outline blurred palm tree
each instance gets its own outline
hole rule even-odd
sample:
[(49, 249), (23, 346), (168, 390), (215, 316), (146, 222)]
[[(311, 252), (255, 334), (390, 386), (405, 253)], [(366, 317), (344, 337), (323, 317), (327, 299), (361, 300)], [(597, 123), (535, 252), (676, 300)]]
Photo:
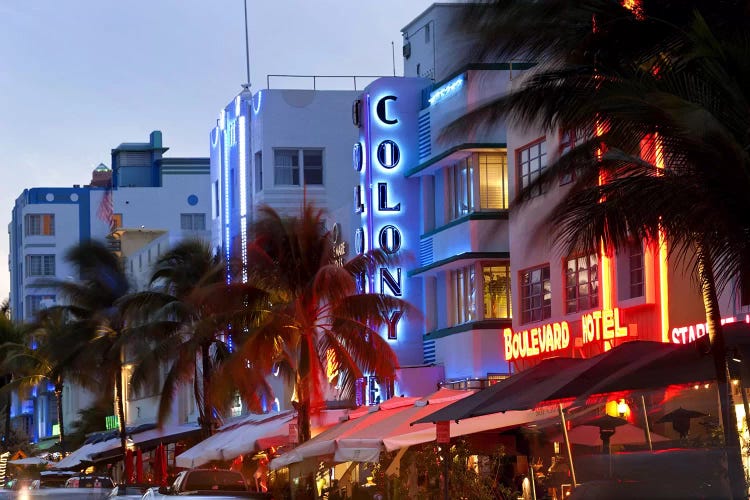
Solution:
[[(23, 338), (22, 327), (14, 323), (10, 317), (10, 305), (9, 300), (5, 299), (0, 306), (0, 345), (7, 343), (19, 343)], [(11, 393), (3, 390), (2, 407), (4, 427), (2, 438), (2, 446), (7, 452), (11, 429)], [(13, 371), (8, 367), (4, 366), (0, 368), (0, 387), (4, 387), (11, 383), (13, 379)]]
[(356, 380), (366, 375), (373, 375), (383, 380), (394, 380), (398, 361), (392, 349), (380, 334), (395, 309), (413, 315), (414, 309), (403, 300), (383, 294), (371, 292), (360, 293), (356, 280), (390, 259), (383, 252), (371, 252), (356, 256), (341, 266), (335, 263), (332, 238), (324, 226), (324, 213), (306, 202), (298, 217), (285, 217), (270, 207), (260, 207), (250, 232), (252, 240), (247, 249), (247, 281), (243, 299), (247, 307), (232, 320), (236, 349), (221, 371), (221, 389), (225, 395), (236, 388), (251, 407), (257, 408), (261, 402), (259, 396), (267, 391), (265, 377), (276, 371), (294, 390), (293, 401), (298, 413), (298, 438), (300, 443), (310, 440), (310, 416), (323, 407), (327, 383), (337, 386), (344, 396), (353, 396)]
[[(227, 302), (226, 268), (221, 258), (213, 255), (208, 244), (198, 240), (184, 240), (160, 257), (155, 264), (149, 289), (133, 294), (122, 301), (121, 306), (128, 320), (129, 351), (134, 353), (135, 364), (130, 383), (135, 392), (147, 385), (161, 390), (158, 418), (160, 426), (171, 413), (177, 391), (182, 385), (192, 382), (194, 395), (199, 411), (199, 422), (206, 436), (210, 435), (221, 409), (215, 408), (209, 396), (213, 374), (229, 353), (225, 326), (222, 319), (231, 302)], [(159, 376), (165, 367), (167, 371), (162, 384)]]
[(96, 241), (86, 241), (73, 247), (67, 252), (66, 260), (78, 270), (78, 279), (55, 282), (57, 287), (66, 304), (65, 308), (71, 316), (73, 327), (65, 329), (65, 337), (60, 337), (58, 345), (67, 345), (67, 369), (80, 375), (80, 380), (97, 381), (88, 387), (103, 399), (115, 394), (115, 410), (118, 417), (122, 455), (126, 453), (126, 424), (124, 412), (123, 352), (126, 345), (125, 320), (120, 303), (130, 292), (130, 283), (118, 257), (103, 243)]
[(725, 343), (721, 327), (717, 293), (739, 276), (744, 281), (750, 277), (750, 139), (750, 94), (750, 72), (746, 63), (750, 54), (746, 31), (750, 18), (744, 1), (711, 2), (700, 0), (673, 2), (594, 0), (588, 2), (504, 0), (466, 7), (463, 22), (477, 37), (475, 56), (483, 59), (522, 60), (539, 63), (508, 94), (492, 100), (445, 129), (448, 135), (472, 130), (504, 117), (522, 127), (582, 135), (581, 143), (555, 160), (538, 179), (519, 193), (516, 203), (526, 203), (535, 191), (552, 187), (563, 176), (576, 179), (540, 226), (540, 234), (551, 234), (571, 251), (598, 248), (601, 241), (607, 251), (627, 245), (633, 238), (657, 242), (666, 233), (671, 254), (692, 270), (703, 296), (711, 350), (716, 368), (725, 437), (732, 456), (730, 471), (735, 497), (741, 497), (742, 479), (733, 406), (729, 398)]
[[(76, 372), (73, 368), (76, 362), (75, 357), (80, 354), (75, 345), (70, 343), (71, 333), (76, 327), (67, 308), (60, 305), (38, 311), (36, 321), (22, 327), (23, 336), (19, 339), (3, 343), (0, 347), (1, 369), (13, 373), (13, 379), (0, 392), (15, 392), (23, 396), (28, 395), (32, 389), (49, 383), (53, 384), (55, 397), (59, 429), (59, 441), (62, 454), (66, 453), (65, 429), (62, 403), (64, 383), (75, 381), (81, 383), (84, 374)], [(89, 379), (84, 385), (89, 386), (95, 385)]]

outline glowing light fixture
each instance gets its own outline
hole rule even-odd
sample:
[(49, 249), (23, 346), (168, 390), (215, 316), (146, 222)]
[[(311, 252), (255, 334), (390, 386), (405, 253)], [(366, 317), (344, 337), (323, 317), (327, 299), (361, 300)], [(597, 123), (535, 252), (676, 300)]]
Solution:
[(617, 406), (617, 411), (620, 417), (624, 417), (627, 413), (629, 409), (629, 407), (627, 403), (626, 403), (624, 399), (620, 399), (620, 400)]
[(464, 74), (461, 74), (438, 88), (432, 91), (428, 100), (429, 104), (433, 105), (453, 95), (462, 88), (465, 80)]

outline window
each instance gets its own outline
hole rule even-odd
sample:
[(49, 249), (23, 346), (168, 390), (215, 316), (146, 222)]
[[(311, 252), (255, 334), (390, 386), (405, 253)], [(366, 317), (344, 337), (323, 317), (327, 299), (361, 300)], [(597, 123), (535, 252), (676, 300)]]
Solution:
[(644, 295), (644, 257), (642, 245), (640, 243), (636, 243), (628, 247), (629, 286), (630, 298), (640, 297)]
[[(547, 161), (546, 140), (541, 140), (517, 151), (517, 162), (519, 166), (519, 170), (521, 183), (521, 188), (525, 188), (533, 183), (547, 167)], [(530, 194), (530, 196), (537, 196), (542, 194), (541, 186), (537, 186)]]
[(122, 228), (123, 226), (123, 214), (121, 213), (116, 213), (112, 215), (111, 225), (113, 229)]
[(472, 321), (476, 319), (476, 301), (475, 270), (474, 266), (469, 266), (464, 268), (458, 269), (450, 272), (450, 280), (451, 290), (453, 297), (453, 325), (457, 325)]
[(303, 150), (304, 179), (304, 183), (308, 185), (323, 185), (323, 155), (322, 150)]
[(521, 314), (521, 324), (536, 321), (540, 321), (551, 317), (551, 298), (550, 267), (547, 265), (542, 267), (521, 271), (520, 276)]
[(574, 257), (567, 259), (566, 270), (566, 313), (573, 313), (592, 308), (598, 307), (598, 257), (595, 253), (590, 255)]
[(447, 170), (451, 187), (451, 196), (452, 198), (450, 206), (451, 211), (449, 215), (451, 220), (461, 217), (470, 213), (474, 209), (473, 194), (473, 178), (472, 157), (469, 156)]
[(504, 210), (508, 209), (507, 156), (502, 153), (480, 153), (471, 155), (446, 169), (447, 181), (449, 188), (450, 201), (448, 205), (448, 220), (454, 220), (478, 210)]
[(33, 320), (38, 312), (55, 305), (56, 298), (55, 295), (28, 295), (25, 299), (25, 316), (27, 320)]
[(503, 154), (494, 154), (478, 153), (479, 173), (479, 189), (480, 209), (485, 210), (503, 210), (508, 209), (507, 163), (507, 155)]
[(47, 276), (55, 276), (55, 255), (26, 255), (26, 277)]
[(25, 229), (25, 236), (39, 235), (50, 236), (55, 235), (55, 214), (27, 214), (24, 221)]
[(206, 228), (205, 218), (205, 214), (201, 213), (184, 213), (180, 215), (181, 219), (181, 229), (183, 230), (204, 231)]
[(260, 151), (255, 153), (254, 157), (255, 185), (255, 192), (260, 192), (263, 188), (263, 183), (262, 156), (262, 152)]
[[(594, 132), (591, 130), (580, 129), (576, 130), (562, 131), (560, 135), (560, 155), (564, 155), (574, 148), (580, 145), (591, 137)], [(568, 172), (560, 176), (560, 185), (567, 184), (575, 180), (575, 172)]]
[(323, 149), (274, 149), (274, 185), (291, 185), (295, 186), (306, 185), (323, 185)]
[(213, 209), (212, 210), (212, 218), (217, 218), (220, 214), (220, 205), (219, 184), (219, 180), (215, 180), (212, 186), (212, 199), (213, 203), (212, 205)]
[(429, 43), (430, 41), (431, 36), (430, 29), (430, 23), (426, 24), (424, 29), (425, 37), (425, 43)]
[(482, 269), (483, 277), (484, 319), (505, 319), (512, 318), (510, 280), (509, 264), (497, 264), (495, 265), (483, 265)]

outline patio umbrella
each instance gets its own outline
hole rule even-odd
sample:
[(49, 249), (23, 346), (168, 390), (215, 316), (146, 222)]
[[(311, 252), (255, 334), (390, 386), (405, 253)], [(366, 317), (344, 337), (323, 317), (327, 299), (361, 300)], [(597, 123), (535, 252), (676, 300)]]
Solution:
[(128, 449), (127, 448), (125, 458), (125, 475), (124, 479), (126, 484), (132, 482), (133, 476), (133, 454), (132, 450)]
[(686, 438), (688, 435), (690, 427), (690, 420), (693, 418), (708, 416), (707, 414), (697, 411), (684, 409), (681, 407), (666, 414), (659, 419), (656, 423), (672, 422), (673, 429), (680, 434), (680, 438)]
[(162, 445), (161, 444), (157, 446), (154, 452), (153, 463), (152, 465), (154, 474), (154, 482), (157, 484), (161, 484), (161, 466), (160, 462), (161, 460), (161, 456), (160, 449)]
[(168, 459), (167, 450), (166, 446), (162, 444), (161, 447), (161, 457), (160, 461), (161, 471), (161, 486), (167, 486), (168, 474)]
[(15, 465), (25, 466), (29, 466), (34, 465), (34, 466), (41, 465), (45, 465), (49, 463), (48, 461), (42, 458), (38, 457), (26, 457), (28, 458), (17, 459), (8, 461), (8, 463)]
[(143, 463), (142, 450), (138, 447), (136, 454), (136, 467), (135, 476), (136, 474), (135, 481), (137, 483), (143, 483)]

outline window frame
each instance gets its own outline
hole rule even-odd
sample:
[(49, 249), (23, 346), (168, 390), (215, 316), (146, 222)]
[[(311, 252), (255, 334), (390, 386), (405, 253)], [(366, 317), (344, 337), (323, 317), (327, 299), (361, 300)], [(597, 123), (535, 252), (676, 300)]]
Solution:
[[(56, 274), (56, 254), (29, 254), (25, 256), (25, 276), (29, 278), (55, 276)], [(38, 257), (40, 270), (38, 273), (34, 271), (33, 261)], [(50, 270), (51, 268), (51, 272), (47, 272)]]
[[(509, 180), (507, 152), (474, 152), (446, 167), (444, 180), (446, 184), (447, 202), (443, 204), (447, 221), (452, 221), (476, 212), (490, 212), (507, 211), (509, 207), (509, 197), (508, 190)], [(500, 174), (499, 186), (491, 187), (489, 181), (490, 177), (489, 172), (491, 168), (500, 168)], [(489, 200), (493, 189), (500, 189), (501, 206), (490, 206)], [(494, 157), (498, 157), (498, 161), (494, 163)]]
[(466, 324), (478, 320), (477, 297), (477, 277), (476, 262), (469, 265), (450, 270), (448, 274), (449, 284), (449, 292), (451, 296), (451, 303), (450, 318), (451, 326), (456, 326)]
[[(482, 311), (483, 319), (499, 320), (508, 319), (512, 319), (512, 306), (511, 275), (510, 263), (507, 261), (500, 261), (496, 262), (486, 261), (480, 263), (482, 274), (482, 290), (483, 306)], [(496, 293), (499, 297), (497, 301), (492, 300), (492, 296), (496, 294), (490, 289), (492, 281), (487, 279), (488, 275), (493, 277), (492, 268), (504, 268), (505, 272), (505, 290), (501, 290)], [(488, 313), (488, 303), (490, 310), (495, 303), (502, 304), (502, 296), (505, 296), (505, 315)]]
[[(274, 187), (325, 187), (325, 148), (321, 147), (278, 147), (273, 149), (274, 169), (273, 183), (274, 181)], [(296, 157), (296, 166), (292, 160), (293, 165), (279, 165), (277, 155), (281, 151), (288, 152), (296, 152), (294, 156), (290, 155), (291, 159)], [(306, 167), (305, 162), (306, 153), (320, 152), (320, 166)], [(310, 175), (313, 168), (320, 170), (320, 183), (309, 183), (306, 179), (306, 172)], [(290, 169), (291, 182), (280, 182), (280, 176), (279, 174), (282, 169)]]
[[(565, 310), (565, 314), (575, 314), (586, 310), (598, 308), (600, 304), (600, 294), (599, 290), (600, 280), (600, 265), (601, 257), (595, 252), (584, 254), (576, 254), (568, 257), (563, 260), (563, 285)], [(580, 287), (586, 285), (588, 293), (583, 296), (580, 292)], [(594, 264), (596, 268), (595, 282), (592, 279), (591, 269)], [(579, 266), (582, 258), (587, 260), (585, 269)], [(582, 271), (586, 273), (586, 280), (583, 284), (580, 280)], [(570, 276), (574, 277), (575, 284), (570, 286), (569, 281)], [(569, 266), (571, 262), (575, 263), (573, 271), (570, 270)], [(571, 297), (571, 289), (575, 291), (575, 297)], [(595, 263), (591, 261), (594, 257), (596, 259)]]
[[(525, 324), (537, 322), (551, 318), (551, 308), (552, 296), (550, 266), (549, 262), (541, 265), (524, 269), (518, 272), (518, 277), (520, 302), (519, 306), (520, 310), (520, 324)], [(537, 271), (541, 272), (540, 278), (539, 282), (528, 280), (528, 283), (524, 283), (524, 276), (528, 274), (531, 278), (531, 274)], [(527, 307), (527, 303), (538, 297), (539, 301), (538, 306), (533, 306)], [(538, 285), (539, 293), (528, 293)], [(545, 299), (545, 295), (549, 295), (549, 299)]]
[[(518, 186), (519, 192), (534, 180), (540, 176), (548, 167), (549, 153), (547, 149), (547, 143), (546, 136), (542, 136), (527, 144), (518, 148), (515, 150), (516, 170), (518, 177)], [(529, 169), (528, 173), (524, 173), (524, 164), (531, 166), (532, 161), (538, 159), (539, 168), (534, 170)], [(546, 192), (538, 185), (538, 189), (528, 195), (528, 198), (534, 198), (540, 196)], [(532, 158), (531, 153), (532, 148), (539, 147), (539, 155)], [(529, 151), (529, 157), (525, 162), (523, 159), (523, 152)]]
[[(206, 214), (202, 212), (190, 212), (186, 213), (180, 213), (180, 231), (207, 231), (206, 218)], [(196, 221), (201, 219), (202, 217), (202, 222), (203, 228), (196, 228)], [(190, 217), (190, 227), (186, 227), (184, 223), (187, 219), (184, 217)]]
[[(24, 215), (24, 236), (55, 236), (56, 232), (55, 227), (55, 213), (29, 213)], [(45, 218), (48, 221), (45, 225)]]

